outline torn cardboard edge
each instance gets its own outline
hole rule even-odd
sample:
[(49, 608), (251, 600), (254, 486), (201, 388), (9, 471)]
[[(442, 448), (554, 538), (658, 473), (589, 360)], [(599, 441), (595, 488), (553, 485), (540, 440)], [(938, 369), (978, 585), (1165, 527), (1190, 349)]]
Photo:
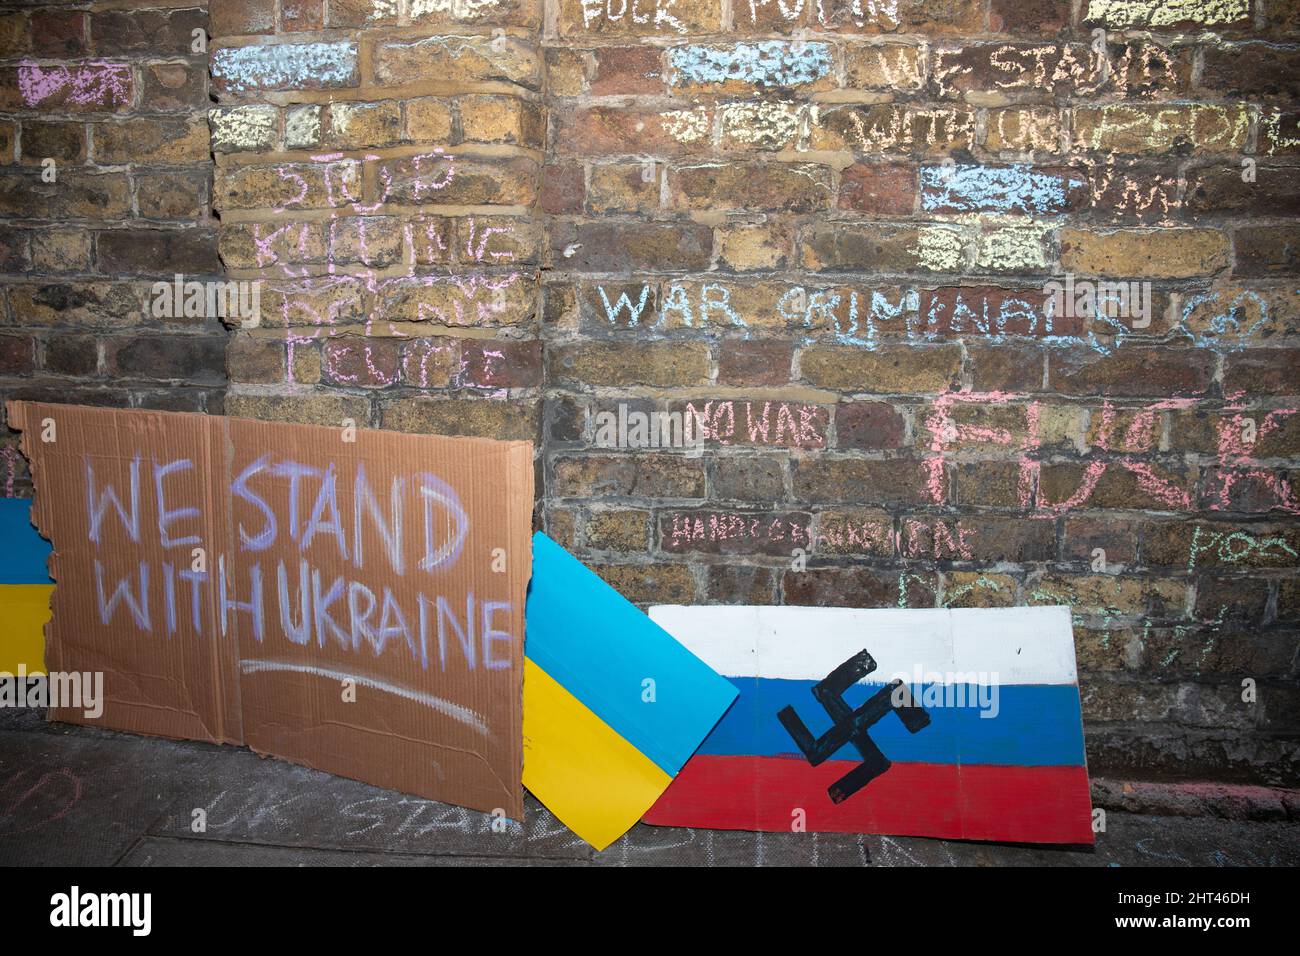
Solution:
[(355, 429), (333, 428), (178, 413), (9, 402), (8, 418), (32, 467), (34, 525), (55, 545), (49, 563), (54, 589), (45, 660), (52, 671), (103, 671), (106, 697), (102, 718), (90, 722), (66, 707), (51, 712), (51, 718), (161, 736), (238, 744), (297, 763), (429, 798), (521, 819), (524, 606), (531, 567), (532, 443)]

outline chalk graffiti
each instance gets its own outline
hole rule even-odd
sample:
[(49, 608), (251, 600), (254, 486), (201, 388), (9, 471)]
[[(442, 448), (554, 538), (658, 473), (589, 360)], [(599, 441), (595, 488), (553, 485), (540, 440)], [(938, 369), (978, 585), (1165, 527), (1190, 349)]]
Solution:
[(286, 87), (336, 87), (356, 82), (358, 49), (355, 42), (318, 42), (303, 44), (254, 45), (213, 50), (211, 58), (211, 74), (217, 82), (234, 92), (245, 92)]
[(78, 106), (112, 109), (130, 104), (132, 95), (132, 74), (129, 64), (104, 61), (95, 61), (69, 66), (63, 65), (47, 66), (31, 61), (24, 61), (18, 65), (17, 75), (18, 85), (25, 105), (30, 108), (39, 107), (55, 100)]
[(701, 84), (737, 81), (758, 86), (796, 86), (813, 82), (827, 75), (832, 69), (830, 50), (825, 43), (808, 43), (798, 49), (783, 41), (763, 41), (724, 47), (694, 45), (672, 48), (669, 52), (669, 62), (674, 72), (672, 81), (676, 86), (685, 83)]

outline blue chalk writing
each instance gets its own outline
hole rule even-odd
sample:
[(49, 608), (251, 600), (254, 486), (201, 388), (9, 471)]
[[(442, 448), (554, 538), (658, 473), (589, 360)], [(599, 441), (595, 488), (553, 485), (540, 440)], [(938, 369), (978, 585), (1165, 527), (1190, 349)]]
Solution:
[(921, 195), (922, 209), (929, 211), (948, 209), (959, 211), (1019, 212), (1028, 214), (1061, 212), (1065, 210), (1067, 202), (1065, 183), (1061, 175), (1036, 172), (1024, 164), (999, 167), (979, 165), (936, 165), (921, 166)]
[(674, 82), (715, 83), (733, 80), (760, 85), (790, 86), (813, 82), (830, 72), (832, 64), (829, 46), (824, 43), (808, 43), (796, 52), (794, 45), (780, 41), (764, 41), (753, 43), (741, 43), (728, 47), (713, 47), (702, 45), (692, 45), (673, 48), (669, 55), (674, 74)]

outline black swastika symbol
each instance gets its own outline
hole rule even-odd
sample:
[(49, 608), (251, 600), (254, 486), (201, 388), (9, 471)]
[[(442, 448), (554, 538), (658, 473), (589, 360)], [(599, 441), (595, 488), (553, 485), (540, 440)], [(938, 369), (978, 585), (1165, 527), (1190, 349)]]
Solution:
[[(778, 713), (778, 718), (811, 765), (817, 767), (847, 743), (852, 743), (862, 759), (862, 763), (829, 787), (828, 794), (835, 804), (841, 803), (889, 769), (892, 764), (867, 734), (868, 729), (891, 710), (895, 712), (909, 732), (914, 734), (930, 724), (930, 716), (922, 707), (913, 703), (910, 691), (901, 680), (893, 680), (853, 711), (843, 699), (843, 692), (876, 669), (876, 663), (865, 648), (839, 666), (813, 687), (812, 693), (831, 718), (832, 728), (815, 739), (792, 706), (787, 706)], [(900, 689), (901, 704), (895, 705), (892, 695)]]

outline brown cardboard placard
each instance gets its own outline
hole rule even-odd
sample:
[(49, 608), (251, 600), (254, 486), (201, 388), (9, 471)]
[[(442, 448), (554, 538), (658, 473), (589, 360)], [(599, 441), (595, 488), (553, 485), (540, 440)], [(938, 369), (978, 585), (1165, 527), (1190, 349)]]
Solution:
[(161, 736), (248, 745), (256, 751), (401, 791), (521, 819), (522, 691), (525, 594), (529, 578), (533, 472), (531, 443), (286, 424), (188, 414), (11, 402), (7, 412), (31, 464), (35, 490), (32, 521), (52, 541), (53, 617), (46, 631), (49, 670), (104, 672), (104, 714), (93, 722), (72, 708), (51, 709), (51, 718)]

